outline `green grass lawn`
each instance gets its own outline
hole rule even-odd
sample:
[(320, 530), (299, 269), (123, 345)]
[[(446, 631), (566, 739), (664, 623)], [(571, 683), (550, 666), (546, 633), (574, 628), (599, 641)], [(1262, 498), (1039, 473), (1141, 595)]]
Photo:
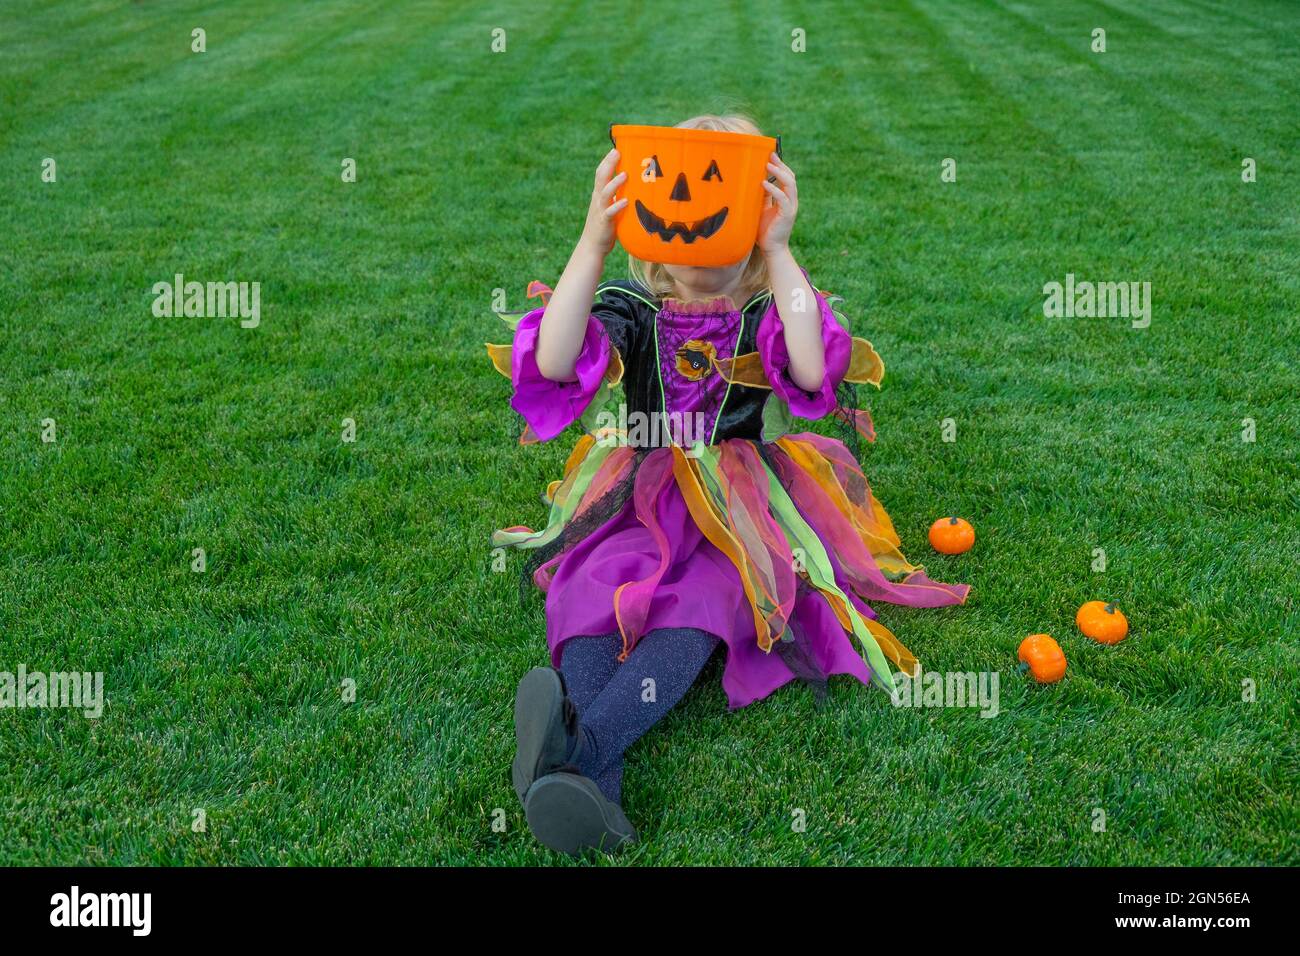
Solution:
[[(1296, 864), (1297, 760), (1300, 246), (1300, 7), (1288, 2), (1056, 2), (728, 3), (705, 18), (696, 4), (361, 3), (84, 2), (5, 4), (0, 19), (0, 671), (104, 671), (107, 707), (98, 722), (65, 710), (0, 710), (0, 864), (526, 864), (560, 862), (531, 839), (510, 786), (513, 686), (545, 656), (541, 598), (519, 602), (518, 558), (495, 574), (488, 539), (493, 528), (544, 521), (540, 492), (559, 473), (574, 433), (546, 446), (514, 446), (519, 427), (481, 343), (502, 340), (492, 290), (520, 308), (528, 279), (555, 281), (577, 237), (609, 121), (672, 123), (699, 112), (741, 107), (777, 133), (801, 184), (794, 254), (886, 359), (885, 387), (868, 398), (880, 437), (863, 462), (911, 557), (938, 579), (972, 583), (968, 605), (934, 612), (880, 605), (881, 617), (932, 671), (1001, 671), (1001, 714), (894, 708), (885, 694), (838, 678), (823, 706), (801, 685), (729, 714), (715, 661), (684, 703), (629, 753), (624, 802), (642, 840), (616, 864)], [(190, 279), (261, 282), (261, 326), (244, 330), (236, 319), (153, 317), (151, 286), (180, 272)], [(1151, 282), (1153, 320), (1043, 318), (1043, 285), (1078, 279)], [(1035, 687), (1014, 673), (1017, 643), (1037, 630), (1055, 634), (1071, 661), (1063, 683)], [(1118, 600), (1133, 625), (1127, 642), (1102, 648), (1074, 630), (1074, 609), (1094, 597)], [(981, 539), (958, 559), (931, 554), (924, 530), (946, 513), (969, 517)], [(193, 28), (206, 29), (207, 52), (190, 52)], [(792, 29), (806, 30), (807, 53), (791, 52)], [(1106, 53), (1090, 51), (1093, 28), (1106, 29)], [(940, 181), (943, 159), (957, 160), (957, 182)], [(343, 158), (356, 159), (357, 182), (341, 181)], [(207, 571), (191, 572), (192, 549), (206, 550)]]

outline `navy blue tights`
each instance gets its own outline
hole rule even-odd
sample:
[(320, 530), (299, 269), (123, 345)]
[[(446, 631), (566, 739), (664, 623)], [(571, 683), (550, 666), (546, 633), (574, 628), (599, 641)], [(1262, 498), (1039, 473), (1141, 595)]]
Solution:
[(563, 644), (560, 667), (570, 699), (578, 710), (585, 746), (576, 765), (582, 773), (592, 779), (611, 802), (620, 803), (624, 751), (680, 701), (706, 664), (719, 640), (710, 633), (694, 629), (658, 629), (645, 634), (621, 664), (616, 660), (623, 646), (619, 634), (571, 638)]

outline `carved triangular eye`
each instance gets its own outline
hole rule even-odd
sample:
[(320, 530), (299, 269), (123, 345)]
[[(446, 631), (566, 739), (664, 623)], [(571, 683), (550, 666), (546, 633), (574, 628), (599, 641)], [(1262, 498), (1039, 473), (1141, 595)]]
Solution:
[(663, 173), (656, 155), (642, 161), (642, 178), (647, 181), (652, 181), (663, 176)]
[(723, 182), (723, 178), (716, 160), (712, 160), (706, 172), (703, 177), (703, 181), (709, 181), (716, 177), (719, 182)]

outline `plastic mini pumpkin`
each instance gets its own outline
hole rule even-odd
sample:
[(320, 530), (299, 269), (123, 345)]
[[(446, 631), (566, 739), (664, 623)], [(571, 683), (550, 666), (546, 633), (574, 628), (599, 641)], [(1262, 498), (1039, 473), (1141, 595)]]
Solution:
[(629, 202), (616, 218), (616, 236), (630, 255), (649, 262), (710, 267), (730, 265), (741, 261), (754, 248), (766, 195), (761, 185), (768, 175), (766, 165), (778, 146), (776, 138), (730, 132), (653, 126), (613, 125), (609, 133), (620, 153), (618, 169), (629, 177), (618, 193)]
[(1090, 601), (1079, 607), (1076, 618), (1076, 624), (1084, 635), (1102, 644), (1114, 644), (1124, 639), (1128, 631), (1127, 619), (1114, 603), (1099, 601)]
[(963, 519), (947, 516), (936, 521), (931, 525), (928, 535), (930, 543), (935, 550), (943, 554), (954, 555), (963, 553), (971, 548), (975, 541), (975, 533), (973, 527)]
[(1057, 642), (1048, 634), (1035, 634), (1029, 636), (1020, 644), (1018, 654), (1021, 672), (1028, 670), (1038, 683), (1052, 683), (1060, 680), (1066, 672), (1067, 662), (1064, 653)]

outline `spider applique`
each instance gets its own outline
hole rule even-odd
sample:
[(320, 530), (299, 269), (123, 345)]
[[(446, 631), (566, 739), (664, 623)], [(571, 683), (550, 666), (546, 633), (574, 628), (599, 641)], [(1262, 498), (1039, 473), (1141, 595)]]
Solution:
[(677, 372), (685, 378), (692, 381), (699, 381), (706, 377), (710, 372), (717, 353), (714, 344), (703, 340), (693, 339), (684, 343), (675, 353)]

